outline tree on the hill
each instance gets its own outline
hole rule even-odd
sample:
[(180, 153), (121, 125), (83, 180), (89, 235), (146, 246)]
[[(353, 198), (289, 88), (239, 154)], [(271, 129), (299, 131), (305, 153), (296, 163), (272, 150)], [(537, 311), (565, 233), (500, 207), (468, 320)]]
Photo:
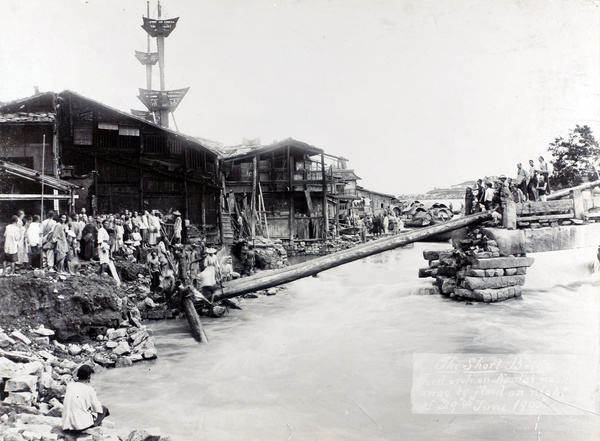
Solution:
[(554, 171), (551, 179), (552, 188), (566, 188), (575, 186), (582, 183), (596, 180), (600, 177), (596, 169), (600, 164), (600, 148), (599, 143), (595, 139), (589, 126), (586, 125), (582, 126), (576, 125), (576, 128), (570, 132), (567, 139), (560, 137), (556, 138), (554, 142), (550, 144), (548, 149), (553, 158), (550, 162), (553, 165)]

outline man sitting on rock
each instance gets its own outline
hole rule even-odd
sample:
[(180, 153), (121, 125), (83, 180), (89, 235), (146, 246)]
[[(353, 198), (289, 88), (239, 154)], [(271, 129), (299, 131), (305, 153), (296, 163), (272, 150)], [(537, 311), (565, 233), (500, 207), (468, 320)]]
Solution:
[(93, 368), (87, 365), (82, 365), (77, 372), (78, 381), (69, 383), (67, 386), (62, 413), (62, 429), (66, 431), (81, 431), (92, 427), (101, 425), (104, 418), (109, 415), (108, 409), (101, 404), (97, 397), (95, 390), (88, 384), (90, 380), (91, 376), (94, 372)]

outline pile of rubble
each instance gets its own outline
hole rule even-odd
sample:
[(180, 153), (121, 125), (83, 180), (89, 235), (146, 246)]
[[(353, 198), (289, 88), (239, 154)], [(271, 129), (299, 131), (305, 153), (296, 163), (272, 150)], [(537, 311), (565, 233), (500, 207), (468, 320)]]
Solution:
[[(0, 439), (4, 441), (56, 440), (69, 439), (61, 429), (61, 415), (66, 385), (73, 380), (80, 365), (87, 364), (95, 368), (128, 366), (137, 361), (154, 359), (157, 355), (154, 339), (144, 326), (136, 326), (124, 322), (118, 329), (108, 329), (105, 335), (98, 335), (95, 340), (84, 343), (59, 343), (53, 330), (40, 325), (36, 329), (18, 330), (0, 330), (0, 422)], [(116, 432), (110, 421), (105, 420), (103, 426), (86, 430), (79, 440), (166, 440), (166, 438), (140, 431), (124, 434)]]
[(289, 241), (285, 246), (289, 256), (322, 256), (354, 247), (362, 241), (359, 235), (342, 235), (333, 239), (329, 239), (325, 242), (321, 240), (313, 241)]
[(533, 264), (534, 259), (523, 255), (502, 255), (496, 241), (490, 239), (478, 229), (474, 229), (465, 237), (456, 241), (454, 249), (442, 251), (423, 251), (423, 258), (429, 261), (429, 266), (419, 270), (419, 277), (424, 278), (431, 277), (435, 279), (431, 293), (439, 293), (446, 296), (471, 299), (486, 302), (497, 302), (521, 296), (527, 268)]

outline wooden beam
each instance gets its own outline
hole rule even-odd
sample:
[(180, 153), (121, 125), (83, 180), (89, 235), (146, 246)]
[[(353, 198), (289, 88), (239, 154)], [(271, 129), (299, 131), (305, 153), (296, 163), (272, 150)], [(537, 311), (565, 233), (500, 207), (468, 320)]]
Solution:
[(517, 218), (517, 222), (519, 223), (535, 221), (547, 221), (563, 219), (571, 219), (575, 216), (571, 213), (567, 214), (561, 214), (545, 215), (529, 216), (521, 217)]
[(222, 293), (215, 296), (214, 301), (230, 298), (279, 285), (317, 274), (323, 271), (357, 260), (411, 243), (442, 233), (452, 231), (474, 223), (478, 223), (491, 218), (493, 214), (490, 211), (457, 218), (434, 226), (419, 229), (405, 233), (384, 238), (356, 246), (352, 248), (313, 259), (309, 261), (273, 271), (262, 271), (256, 275), (224, 283)]
[(595, 187), (600, 186), (600, 180), (586, 183), (571, 188), (554, 191), (549, 195), (547, 197), (548, 200), (552, 200), (561, 198), (569, 196), (571, 190), (584, 190), (591, 189)]
[[(43, 198), (46, 200), (64, 200), (71, 201), (71, 195), (69, 194), (65, 195), (61, 195), (45, 194), (42, 196), (42, 194), (0, 194), (0, 200), (40, 200)], [(79, 195), (73, 195), (73, 199), (78, 199)]]
[(565, 212), (573, 210), (573, 199), (565, 199), (563, 200), (557, 200), (544, 202), (540, 201), (532, 202), (531, 201), (520, 203), (516, 203), (516, 211), (518, 216), (531, 215), (536, 215)]

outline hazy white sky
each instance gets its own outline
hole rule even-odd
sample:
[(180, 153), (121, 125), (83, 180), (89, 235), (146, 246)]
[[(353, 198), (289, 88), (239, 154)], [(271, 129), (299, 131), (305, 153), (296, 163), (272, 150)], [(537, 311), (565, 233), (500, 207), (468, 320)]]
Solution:
[[(166, 80), (168, 88), (192, 87), (174, 115), (181, 132), (210, 139), (229, 145), (239, 144), (242, 138), (260, 138), (264, 144), (291, 137), (350, 159), (350, 165), (363, 180), (358, 183), (374, 190), (393, 194), (419, 192), (493, 174), (515, 175), (516, 163), (547, 154), (548, 143), (578, 125), (589, 124), (600, 139), (600, 7), (596, 0), (162, 0), (163, 18), (181, 17), (176, 29), (166, 40)], [(146, 0), (0, 0), (3, 34), (0, 44), (0, 102), (31, 96), (35, 84), (43, 91), (71, 90), (124, 111), (144, 108), (137, 98), (138, 88), (145, 87), (145, 68), (134, 58), (134, 50), (146, 50), (146, 34), (140, 27), (146, 11)], [(156, 18), (156, 0), (151, 1), (151, 15)], [(158, 89), (158, 70), (153, 75)]]

